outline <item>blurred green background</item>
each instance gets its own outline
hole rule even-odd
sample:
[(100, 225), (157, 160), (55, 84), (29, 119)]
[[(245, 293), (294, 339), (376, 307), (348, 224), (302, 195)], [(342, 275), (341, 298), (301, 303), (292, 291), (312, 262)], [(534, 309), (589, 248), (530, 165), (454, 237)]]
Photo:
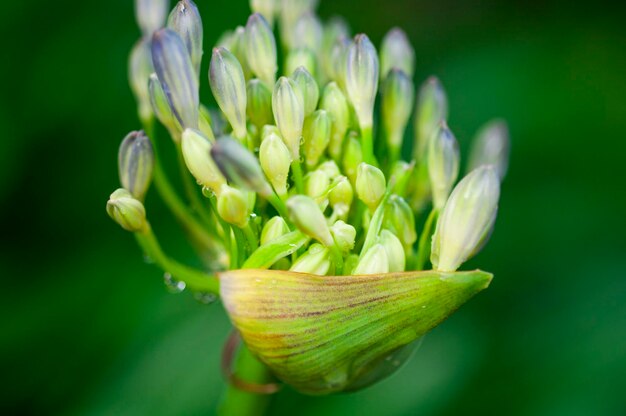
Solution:
[[(612, 1), (578, 2), (503, 0), (437, 1), (415, 0), (377, 1), (321, 0), (321, 16), (345, 15), (354, 32), (366, 31), (377, 45), (388, 28), (398, 24), (408, 32), (417, 51), (417, 80), (437, 73), (450, 95), (450, 124), (464, 150), (478, 127), (493, 116), (509, 120), (513, 144), (511, 166), (504, 185), (495, 233), (484, 251), (466, 267), (479, 267), (496, 273), (493, 285), (429, 335), (407, 366), (385, 382), (355, 394), (309, 399), (287, 389), (279, 394), (272, 405), (272, 414), (448, 415), (467, 414), (548, 415), (625, 415), (626, 411), (626, 189), (626, 32), (624, 8)], [(126, 73), (128, 52), (138, 36), (130, 0), (94, 1), (5, 1), (0, 19), (2, 46), (0, 120), (0, 272), (2, 276), (0, 350), (0, 414), (126, 414), (131, 415), (212, 414), (224, 385), (219, 372), (219, 353), (230, 326), (220, 305), (201, 305), (189, 294), (171, 295), (165, 290), (159, 269), (145, 263), (132, 238), (106, 216), (104, 208), (108, 194), (117, 187), (116, 154), (119, 143), (128, 131), (139, 128)], [(205, 57), (221, 31), (245, 23), (249, 11), (246, 0), (197, 0), (205, 25)], [(148, 209), (167, 250), (186, 260), (191, 257), (165, 207), (151, 194)], [(208, 100), (206, 76), (201, 94)]]

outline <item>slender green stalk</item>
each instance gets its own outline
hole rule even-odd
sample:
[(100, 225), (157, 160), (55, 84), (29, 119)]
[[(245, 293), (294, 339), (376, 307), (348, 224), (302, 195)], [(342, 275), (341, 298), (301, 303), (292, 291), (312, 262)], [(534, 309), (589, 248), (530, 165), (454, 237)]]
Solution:
[(384, 210), (391, 193), (391, 189), (389, 186), (386, 192), (374, 213), (370, 222), (369, 228), (362, 248), (358, 259), (362, 259), (365, 254), (371, 247), (375, 245), (379, 233), (381, 228), (384, 217)]
[(416, 270), (423, 270), (427, 259), (430, 253), (430, 239), (432, 232), (432, 228), (438, 216), (438, 210), (434, 207), (429, 214), (426, 221), (419, 240), (416, 264)]
[(246, 238), (249, 247), (248, 254), (248, 255), (255, 251), (258, 247), (258, 241), (257, 237), (254, 232), (250, 223), (249, 221), (248, 223), (242, 230)]
[(373, 132), (371, 124), (370, 126), (363, 126), (361, 130), (362, 137), (361, 138), (361, 142), (363, 161), (373, 166), (377, 166), (377, 162), (374, 155), (373, 140)]
[(289, 224), (289, 217), (288, 212), (286, 206), (284, 202), (277, 194), (274, 193), (267, 198), (267, 199), (270, 204), (276, 209), (278, 213)]
[(296, 189), (299, 194), (304, 194), (304, 186), (303, 173), (300, 161), (295, 159), (294, 159), (291, 164), (292, 173), (293, 179), (295, 183)]
[(338, 275), (342, 275), (343, 273), (343, 268), (344, 264), (343, 257), (341, 251), (336, 244), (330, 247), (329, 247), (331, 255), (335, 269), (335, 274)]

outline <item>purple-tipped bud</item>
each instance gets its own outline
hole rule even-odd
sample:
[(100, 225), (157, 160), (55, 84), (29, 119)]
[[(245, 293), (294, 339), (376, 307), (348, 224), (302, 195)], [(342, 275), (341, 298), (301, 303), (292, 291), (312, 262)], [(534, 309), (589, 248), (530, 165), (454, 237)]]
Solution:
[(394, 68), (400, 69), (411, 78), (414, 74), (415, 60), (415, 52), (409, 41), (405, 32), (401, 29), (396, 27), (390, 30), (384, 37), (382, 42), (380, 58), (381, 70), (381, 81), (387, 77), (388, 72)]
[(141, 201), (143, 200), (151, 182), (154, 165), (154, 155), (152, 145), (149, 138), (145, 135), (143, 131), (135, 131), (128, 134), (122, 142), (118, 152), (118, 164), (119, 176), (122, 187), (129, 191), (133, 197)]
[(197, 76), (199, 76), (202, 56), (203, 54), (203, 30), (202, 21), (198, 10), (195, 4), (192, 0), (180, 0), (170, 14), (168, 20), (168, 27), (178, 33), (181, 38), (184, 42), (188, 51)]

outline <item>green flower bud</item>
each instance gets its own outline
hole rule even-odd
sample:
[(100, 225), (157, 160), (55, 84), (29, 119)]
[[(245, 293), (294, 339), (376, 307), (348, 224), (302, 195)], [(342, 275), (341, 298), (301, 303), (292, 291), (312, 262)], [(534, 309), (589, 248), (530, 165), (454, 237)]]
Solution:
[(335, 161), (331, 160), (327, 160), (329, 161), (324, 162), (318, 166), (318, 170), (321, 170), (327, 173), (328, 176), (332, 179), (334, 179), (340, 176), (341, 174), (340, 170)]
[(382, 82), (387, 76), (388, 72), (394, 68), (398, 69), (405, 73), (410, 78), (414, 76), (415, 58), (415, 52), (409, 41), (405, 32), (401, 29), (396, 27), (391, 29), (383, 38), (380, 57), (381, 77)]
[(396, 152), (400, 151), (405, 130), (410, 118), (414, 101), (414, 89), (412, 79), (399, 69), (393, 68), (388, 73), (382, 87), (382, 103), (381, 107), (383, 124), (385, 131), (388, 146)]
[(141, 202), (133, 197), (126, 189), (119, 189), (112, 193), (107, 203), (106, 209), (109, 216), (123, 228), (128, 231), (137, 232), (144, 230), (147, 225), (145, 208)]
[(407, 191), (408, 186), (415, 168), (415, 162), (408, 163), (408, 162), (401, 160), (397, 160), (393, 165), (391, 169), (390, 182), (392, 185), (392, 193), (400, 195), (405, 195)]
[(281, 77), (277, 82), (274, 89), (272, 97), (272, 105), (275, 121), (281, 133), (282, 138), (289, 149), (294, 160), (299, 160), (299, 151), (304, 119), (304, 107), (303, 98), (299, 88), (295, 82), (285, 77)]
[(270, 135), (273, 134), (278, 135), (276, 136), (281, 137), (281, 134), (279, 130), (276, 126), (272, 125), (264, 125), (261, 132), (261, 137), (263, 140)]
[(329, 193), (329, 202), (335, 213), (340, 218), (345, 219), (349, 213), (353, 198), (354, 191), (350, 182), (346, 177), (342, 177), (331, 190)]
[(261, 14), (255, 13), (250, 16), (247, 22), (245, 33), (245, 47), (248, 64), (254, 74), (269, 86), (273, 86), (276, 80), (277, 62), (277, 53), (276, 42), (271, 27)]
[(448, 104), (445, 92), (439, 80), (435, 77), (429, 77), (422, 85), (419, 91), (416, 110), (415, 125), (416, 142), (414, 148), (414, 155), (417, 161), (422, 161), (426, 154), (429, 141), (442, 120), (447, 120), (448, 112)]
[(245, 28), (242, 26), (237, 26), (234, 31), (230, 40), (230, 46), (226, 47), (236, 58), (240, 64), (244, 75), (245, 79), (251, 78), (251, 70), (249, 64), (247, 60), (246, 43), (246, 37)]
[(271, 243), (275, 240), (289, 232), (289, 228), (286, 222), (282, 217), (278, 216), (274, 216), (268, 221), (263, 228), (261, 233), (260, 242), (261, 246)]
[(385, 248), (380, 244), (375, 244), (364, 254), (355, 268), (352, 273), (354, 275), (368, 275), (388, 273), (389, 271), (389, 260)]
[(214, 96), (220, 108), (233, 128), (233, 133), (237, 139), (242, 140), (246, 137), (247, 133), (246, 124), (246, 106), (247, 102), (246, 89), (246, 83), (241, 65), (235, 56), (225, 48), (214, 48), (210, 64), (209, 77), (210, 86)]
[(341, 18), (335, 16), (327, 22), (323, 30), (322, 46), (320, 51), (321, 53), (321, 65), (327, 78), (334, 80), (336, 74), (335, 67), (335, 63), (332, 58), (332, 51), (334, 46), (339, 39), (347, 40), (350, 36), (350, 31), (346, 22)]
[(292, 160), (289, 150), (280, 137), (274, 134), (271, 134), (263, 139), (260, 148), (259, 157), (261, 166), (267, 177), (278, 195), (283, 196), (287, 194), (287, 183), (290, 166)]
[(247, 196), (244, 193), (237, 189), (224, 184), (220, 191), (217, 201), (217, 211), (221, 218), (228, 223), (236, 226), (243, 229), (248, 224), (250, 213)]
[(322, 276), (328, 274), (331, 265), (329, 249), (319, 244), (312, 244), (305, 254), (298, 258), (289, 270), (293, 272), (313, 274)]
[(225, 179), (213, 161), (210, 154), (212, 146), (211, 142), (199, 131), (192, 129), (187, 129), (182, 133), (181, 147), (183, 158), (187, 167), (198, 183), (214, 192), (219, 195), (222, 185), (226, 183)]
[(510, 143), (509, 132), (506, 122), (502, 120), (495, 120), (488, 123), (480, 129), (474, 141), (472, 146), (468, 163), (468, 172), (484, 165), (493, 165), (501, 180), (505, 177), (508, 167)]
[(335, 82), (330, 82), (324, 89), (320, 103), (320, 108), (326, 110), (331, 120), (331, 135), (329, 147), (329, 153), (336, 161), (340, 160), (344, 139), (350, 123), (350, 112), (346, 98), (338, 86)]
[(305, 234), (312, 238), (317, 240), (327, 247), (333, 246), (334, 242), (325, 218), (317, 203), (309, 197), (302, 195), (294, 195), (287, 202), (287, 207), (289, 214), (291, 220), (296, 227)]
[(389, 268), (389, 272), (401, 272), (405, 270), (405, 254), (403, 246), (398, 237), (388, 230), (385, 229), (381, 231), (379, 241), (384, 248), (387, 256)]
[(260, 129), (264, 126), (273, 122), (273, 116), (271, 104), (272, 92), (263, 82), (257, 79), (251, 79), (247, 85), (247, 114), (249, 119), (256, 127)]
[(138, 104), (138, 111), (140, 119), (145, 123), (151, 121), (152, 114), (148, 84), (150, 75), (154, 71), (152, 61), (150, 47), (147, 38), (142, 38), (136, 43), (131, 52), (129, 62), (129, 82)]
[(305, 178), (305, 194), (310, 197), (314, 199), (319, 203), (326, 199), (326, 195), (330, 186), (331, 179), (329, 177), (324, 171), (320, 170), (316, 170), (307, 174)]
[(348, 224), (341, 220), (336, 221), (330, 229), (335, 242), (341, 251), (345, 254), (349, 253), (353, 249), (355, 244), (356, 234), (356, 229), (352, 225)]
[(291, 78), (298, 86), (303, 97), (304, 109), (305, 118), (306, 117), (313, 113), (317, 107), (319, 96), (319, 88), (315, 80), (312, 76), (306, 69), (307, 68), (301, 66), (294, 71)]
[(345, 65), (347, 51), (351, 44), (349, 37), (339, 37), (332, 46), (329, 52), (329, 60), (331, 61), (330, 76), (331, 80), (335, 81), (344, 92), (346, 89), (346, 84), (345, 80), (346, 76)]
[(286, 49), (292, 49), (296, 43), (295, 36), (295, 26), (299, 18), (308, 12), (313, 12), (317, 5), (317, 0), (280, 0), (281, 4), (279, 9), (280, 13), (280, 22), (281, 38), (283, 41)]
[(162, 28), (166, 18), (167, 10), (169, 4), (169, 0), (135, 0), (135, 13), (137, 22), (144, 36), (150, 37), (156, 31)]
[(353, 184), (356, 183), (357, 175), (357, 171), (359, 166), (363, 161), (362, 157), (362, 153), (360, 141), (357, 135), (351, 133), (348, 137), (343, 156), (343, 170)]
[(279, 0), (250, 0), (250, 7), (253, 13), (257, 13), (261, 14), (268, 23), (271, 28), (274, 23), (274, 18), (276, 14), (277, 9)]
[(382, 199), (384, 195), (386, 187), (386, 180), (383, 172), (379, 169), (366, 163), (361, 163), (358, 167), (356, 182), (356, 190), (358, 198), (372, 211), (375, 210)]
[(168, 19), (167, 26), (178, 34), (185, 44), (190, 56), (196, 75), (199, 76), (201, 63), (203, 52), (203, 30), (202, 21), (198, 10), (195, 4), (192, 0), (180, 0), (170, 14)]
[(346, 55), (345, 81), (347, 94), (355, 110), (361, 128), (371, 127), (373, 124), (373, 110), (378, 86), (379, 72), (379, 64), (376, 49), (365, 34), (360, 34), (355, 37), (353, 42), (348, 49)]
[(301, 16), (296, 22), (294, 28), (293, 42), (292, 47), (297, 48), (306, 48), (314, 52), (318, 51), (322, 43), (323, 29), (320, 21), (315, 14), (311, 12), (307, 12)]
[(298, 48), (290, 50), (286, 57), (285, 62), (285, 73), (288, 74), (295, 72), (299, 67), (304, 67), (309, 73), (313, 75), (317, 75), (317, 61), (315, 55), (313, 51), (307, 48)]
[(431, 262), (436, 270), (448, 272), (457, 270), (460, 265), (479, 251), (486, 242), (492, 231), (496, 216), (500, 189), (499, 178), (493, 166), (482, 166), (471, 172), (457, 184), (445, 205), (442, 213), (439, 217), (435, 233), (432, 240)]
[(323, 155), (330, 141), (331, 125), (330, 118), (325, 110), (318, 110), (305, 119), (303, 131), (303, 149), (305, 161), (308, 168), (311, 169), (318, 165), (320, 159)]
[(214, 131), (212, 126), (210, 110), (202, 105), (201, 104), (199, 113), (200, 117), (199, 118), (199, 129), (202, 134), (211, 142), (215, 142), (215, 136)]
[(199, 115), (199, 93), (198, 80), (189, 55), (183, 42), (177, 33), (169, 29), (162, 29), (154, 33), (152, 41), (152, 60), (157, 75), (175, 117), (184, 128), (197, 128)]
[(151, 182), (154, 165), (154, 155), (152, 145), (149, 138), (145, 135), (143, 131), (136, 131), (128, 134), (121, 143), (118, 154), (118, 162), (119, 176), (122, 187), (129, 191), (133, 197), (141, 201), (143, 200)]
[(227, 180), (234, 185), (250, 191), (255, 192), (266, 198), (271, 195), (273, 191), (264, 174), (257, 158), (246, 148), (237, 141), (227, 136), (225, 136), (215, 141), (210, 152), (213, 159), (218, 168)]
[(442, 209), (458, 176), (460, 155), (457, 141), (445, 122), (442, 122), (440, 126), (430, 140), (430, 145), (428, 153), (428, 168), (433, 198), (433, 204), (435, 208)]
[(150, 75), (148, 83), (149, 94), (152, 111), (156, 116), (160, 123), (164, 125), (167, 129), (175, 142), (179, 141), (183, 129), (173, 113), (160, 81), (155, 73)]
[(385, 207), (384, 221), (383, 226), (397, 236), (405, 247), (411, 247), (417, 240), (417, 234), (415, 224), (415, 219), (413, 211), (407, 202), (402, 198), (396, 195), (391, 195), (388, 203)]

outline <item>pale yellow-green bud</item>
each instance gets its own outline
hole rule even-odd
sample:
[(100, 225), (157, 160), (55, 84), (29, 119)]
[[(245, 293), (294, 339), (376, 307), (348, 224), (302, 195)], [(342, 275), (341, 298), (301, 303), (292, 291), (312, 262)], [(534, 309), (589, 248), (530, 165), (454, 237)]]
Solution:
[(281, 134), (278, 128), (274, 125), (264, 125), (261, 131), (261, 138), (264, 139), (270, 135), (270, 134), (274, 134), (278, 136), (279, 137), (281, 137)]
[(486, 242), (490, 235), (496, 218), (500, 187), (499, 178), (493, 166), (482, 166), (471, 172), (459, 182), (452, 192), (439, 218), (434, 236), (432, 240), (431, 261), (435, 270), (450, 272), (456, 271), (460, 265), (479, 251)]
[(156, 74), (152, 73), (149, 78), (148, 85), (151, 107), (158, 120), (165, 126), (175, 142), (179, 142), (182, 131), (182, 127), (174, 115), (161, 84)]
[(405, 270), (405, 254), (403, 246), (398, 237), (388, 230), (384, 229), (380, 234), (379, 242), (384, 248), (387, 256), (389, 267), (389, 272), (401, 272)]
[(345, 69), (346, 55), (351, 43), (350, 38), (341, 36), (335, 42), (332, 46), (329, 52), (330, 68), (329, 67), (330, 75), (330, 79), (337, 83), (342, 90), (343, 91), (347, 90), (345, 81), (346, 73)]
[(320, 108), (326, 110), (331, 120), (331, 137), (329, 145), (329, 152), (332, 158), (339, 162), (341, 156), (344, 139), (350, 123), (350, 112), (347, 100), (339, 87), (335, 82), (330, 82), (324, 89), (320, 103)]
[(286, 48), (289, 49), (293, 48), (295, 43), (295, 25), (299, 18), (306, 13), (314, 11), (317, 4), (317, 0), (279, 0), (281, 4), (279, 8), (280, 16), (280, 22), (281, 38)]
[(389, 71), (387, 76), (382, 85), (382, 102), (381, 107), (383, 124), (385, 132), (385, 136), (389, 147), (397, 155), (400, 151), (405, 130), (412, 112), (414, 100), (414, 87), (411, 78), (405, 73), (398, 69), (394, 68)]
[(222, 185), (217, 201), (217, 211), (221, 218), (228, 223), (236, 226), (242, 228), (248, 224), (250, 213), (248, 197), (241, 191), (227, 185)]
[(345, 219), (350, 210), (354, 193), (353, 188), (349, 180), (345, 177), (341, 177), (329, 193), (329, 202), (335, 213), (340, 218)]
[(347, 40), (350, 36), (350, 31), (346, 21), (339, 17), (333, 17), (328, 21), (324, 27), (322, 43), (320, 63), (326, 77), (332, 80), (336, 78), (335, 62), (333, 62), (332, 55), (333, 48), (336, 42), (340, 39)]
[(167, 13), (169, 2), (168, 0), (135, 0), (135, 13), (137, 22), (144, 36), (150, 37), (154, 32), (163, 27)]
[(189, 54), (197, 76), (199, 77), (201, 61), (203, 53), (203, 27), (201, 18), (197, 8), (192, 0), (180, 0), (170, 14), (168, 20), (167, 27), (178, 33), (181, 38), (184, 42)]
[(483, 165), (493, 165), (501, 180), (505, 177), (508, 167), (510, 143), (509, 132), (506, 122), (502, 120), (495, 120), (488, 123), (481, 128), (473, 142), (468, 163), (468, 172), (477, 168)]
[(318, 165), (318, 169), (326, 172), (328, 176), (332, 179), (334, 179), (340, 176), (341, 174), (339, 168), (334, 160), (328, 160)]
[(254, 13), (258, 13), (262, 15), (271, 27), (274, 25), (274, 19), (277, 11), (279, 0), (250, 0), (250, 7)]
[(262, 169), (278, 195), (283, 196), (287, 194), (287, 183), (290, 166), (292, 160), (289, 150), (280, 137), (275, 134), (271, 134), (264, 138), (260, 145), (259, 158)]
[(324, 275), (328, 274), (331, 265), (330, 256), (330, 249), (319, 244), (312, 244), (305, 254), (298, 258), (289, 270), (295, 272), (306, 273), (318, 275)]
[(304, 180), (305, 190), (305, 194), (310, 197), (314, 199), (319, 203), (323, 201), (326, 197), (326, 195), (330, 186), (331, 179), (329, 177), (324, 171), (320, 170), (316, 170), (311, 172), (306, 175)]
[(210, 154), (212, 146), (211, 142), (199, 131), (192, 129), (187, 129), (182, 133), (181, 148), (184, 160), (187, 167), (198, 183), (219, 195), (222, 185), (226, 183), (225, 179), (214, 163)]
[(309, 169), (314, 168), (318, 164), (320, 159), (323, 155), (330, 141), (331, 127), (331, 122), (330, 118), (325, 110), (318, 110), (305, 119), (303, 131), (303, 151), (306, 164)]
[(214, 48), (210, 64), (209, 79), (212, 92), (220, 108), (233, 128), (233, 132), (237, 139), (242, 140), (247, 136), (246, 124), (246, 107), (247, 103), (246, 84), (243, 72), (241, 65), (235, 56), (225, 48)]
[(127, 190), (121, 188), (112, 193), (107, 203), (106, 209), (109, 216), (123, 228), (128, 231), (135, 232), (144, 230), (147, 225), (145, 208), (141, 202), (133, 197)]
[(339, 248), (344, 254), (348, 253), (354, 248), (356, 236), (356, 229), (352, 225), (348, 224), (341, 220), (336, 221), (330, 229), (336, 244)]
[(294, 28), (292, 48), (306, 48), (312, 51), (317, 52), (320, 48), (322, 43), (323, 29), (320, 21), (315, 14), (311, 12), (307, 12), (301, 16), (296, 22)]
[(273, 122), (273, 116), (271, 104), (272, 93), (265, 83), (257, 79), (251, 79), (247, 85), (247, 114), (249, 119), (256, 127), (260, 129)]
[(362, 257), (352, 272), (352, 275), (359, 275), (380, 274), (389, 272), (389, 260), (385, 248), (380, 244), (376, 244), (367, 250), (367, 252)]
[(149, 42), (147, 38), (142, 38), (136, 43), (131, 52), (129, 62), (129, 77), (130, 85), (138, 104), (138, 111), (140, 119), (145, 123), (149, 123), (152, 117), (152, 113), (149, 90), (149, 77), (154, 71), (153, 67)]
[(245, 28), (242, 26), (237, 26), (232, 34), (232, 36), (230, 39), (230, 46), (226, 48), (236, 57), (239, 62), (241, 66), (246, 80), (251, 78), (252, 72), (247, 59), (246, 46), (246, 37)]
[(275, 82), (277, 67), (277, 53), (276, 42), (271, 27), (261, 14), (255, 13), (249, 17), (245, 31), (245, 47), (248, 64), (253, 73), (269, 87), (273, 86)]
[(352, 132), (348, 136), (343, 155), (343, 170), (353, 184), (356, 184), (358, 166), (363, 162), (361, 145), (357, 133)]
[(383, 226), (393, 232), (400, 240), (404, 246), (411, 247), (417, 240), (417, 234), (415, 224), (415, 219), (413, 211), (407, 202), (403, 198), (396, 195), (391, 195), (388, 203), (385, 207), (385, 212)]
[(457, 141), (445, 122), (442, 122), (431, 139), (428, 154), (428, 168), (431, 185), (433, 200), (433, 204), (436, 209), (442, 209), (458, 176), (460, 155)]
[(122, 187), (130, 192), (134, 198), (143, 201), (152, 179), (152, 175), (154, 167), (154, 155), (152, 145), (150, 140), (143, 131), (136, 131), (128, 134), (121, 143), (118, 153), (118, 166), (119, 176)]
[(299, 152), (304, 120), (304, 107), (303, 98), (299, 88), (294, 81), (286, 77), (281, 77), (277, 82), (274, 89), (272, 97), (272, 105), (275, 121), (281, 133), (282, 138), (289, 149), (294, 160), (299, 160)]
[(375, 210), (382, 199), (384, 195), (386, 187), (386, 180), (383, 172), (379, 169), (366, 163), (361, 163), (358, 167), (356, 182), (356, 190), (358, 198), (372, 211)]
[(382, 43), (380, 56), (381, 82), (387, 77), (389, 71), (396, 68), (404, 72), (410, 78), (414, 76), (415, 56), (415, 52), (409, 41), (405, 32), (401, 29), (396, 27), (391, 29), (384, 37)]
[(286, 222), (282, 217), (278, 216), (274, 216), (266, 223), (262, 230), (260, 240), (260, 244), (263, 245), (270, 243), (274, 240), (289, 232), (289, 228)]
[(434, 76), (427, 79), (420, 88), (417, 101), (415, 121), (415, 133), (414, 156), (416, 160), (422, 161), (426, 155), (430, 139), (441, 122), (447, 120), (448, 112), (448, 104), (446, 94), (439, 80)]
[(317, 107), (319, 99), (319, 88), (317, 83), (311, 74), (305, 69), (307, 68), (301, 66), (294, 71), (291, 78), (299, 87), (303, 98), (304, 108), (304, 113), (306, 117), (313, 113)]
[(365, 34), (358, 34), (346, 52), (345, 82), (347, 94), (354, 108), (361, 128), (367, 128), (373, 126), (373, 110), (378, 86), (379, 72), (379, 64), (376, 49)]
[(299, 48), (290, 50), (286, 57), (284, 71), (286, 74), (290, 74), (300, 67), (304, 67), (308, 72), (314, 76), (316, 76), (318, 70), (316, 57), (313, 51), (307, 48)]
[(294, 225), (305, 234), (312, 238), (317, 240), (327, 247), (333, 246), (334, 242), (324, 215), (316, 202), (308, 196), (302, 195), (294, 195), (287, 202), (287, 206), (290, 218)]

